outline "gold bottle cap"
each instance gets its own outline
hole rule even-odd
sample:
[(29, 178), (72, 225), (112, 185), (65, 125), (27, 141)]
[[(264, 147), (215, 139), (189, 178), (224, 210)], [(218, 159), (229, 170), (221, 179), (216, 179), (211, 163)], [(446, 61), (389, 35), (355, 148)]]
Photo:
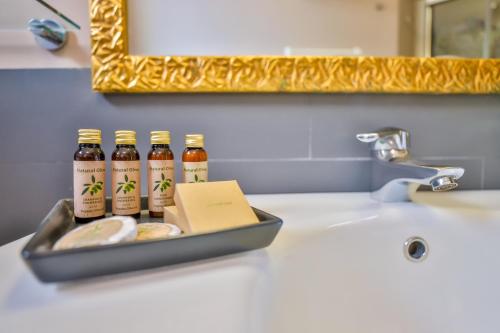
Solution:
[(85, 143), (94, 144), (101, 144), (102, 140), (101, 134), (101, 130), (97, 129), (79, 129), (78, 132), (78, 143), (81, 144)]
[(152, 131), (150, 132), (151, 138), (151, 144), (170, 144), (170, 132), (168, 131)]
[(118, 130), (116, 131), (115, 132), (115, 142), (118, 146), (118, 144), (135, 145), (136, 143), (136, 132), (131, 130)]
[(187, 134), (185, 137), (185, 143), (186, 147), (196, 148), (200, 148), (204, 147), (204, 138), (203, 134)]

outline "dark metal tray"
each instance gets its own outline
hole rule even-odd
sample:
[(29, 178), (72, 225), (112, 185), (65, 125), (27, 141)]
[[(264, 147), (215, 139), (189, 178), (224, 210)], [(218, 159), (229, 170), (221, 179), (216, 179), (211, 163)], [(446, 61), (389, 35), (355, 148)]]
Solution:
[[(37, 231), (24, 248), (21, 253), (24, 260), (41, 282), (58, 282), (74, 280), (124, 272), (151, 268), (209, 258), (266, 247), (273, 241), (283, 223), (281, 219), (258, 209), (253, 208), (261, 223), (216, 232), (195, 234), (187, 234), (168, 239), (141, 241), (76, 249), (52, 251), (51, 247), (63, 235), (77, 226), (73, 218), (73, 199), (64, 199), (57, 202), (53, 208), (41, 223)], [(159, 222), (163, 220), (149, 217), (147, 211), (143, 210), (139, 223), (150, 222)], [(147, 199), (142, 197), (142, 208), (147, 210)], [(107, 199), (108, 212), (110, 210), (110, 199)]]

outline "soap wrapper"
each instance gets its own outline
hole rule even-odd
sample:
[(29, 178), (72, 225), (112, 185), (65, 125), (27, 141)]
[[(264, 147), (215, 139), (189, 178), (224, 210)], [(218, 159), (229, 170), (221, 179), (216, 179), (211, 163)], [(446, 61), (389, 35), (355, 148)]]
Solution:
[(236, 180), (228, 181), (197, 183), (187, 183), (177, 184), (174, 199), (177, 209), (177, 216), (175, 216), (175, 210), (170, 209), (168, 213), (170, 217), (176, 218), (176, 223), (185, 233), (193, 233), (210, 232), (230, 228), (259, 223), (259, 220), (250, 206), (237, 182)]
[(164, 223), (178, 225), (178, 211), (176, 206), (165, 206), (164, 208), (164, 212), (163, 217)]

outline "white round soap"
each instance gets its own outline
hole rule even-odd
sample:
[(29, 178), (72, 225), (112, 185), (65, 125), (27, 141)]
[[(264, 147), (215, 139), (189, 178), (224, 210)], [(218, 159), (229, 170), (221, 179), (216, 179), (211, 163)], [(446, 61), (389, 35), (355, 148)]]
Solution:
[(114, 244), (127, 241), (133, 241), (137, 235), (137, 223), (134, 218), (126, 216), (113, 216), (113, 217), (97, 220), (77, 228), (71, 231), (58, 240), (53, 247), (53, 250), (59, 250), (103, 245)]
[(181, 234), (181, 230), (175, 225), (166, 223), (153, 222), (151, 223), (142, 223), (138, 224), (138, 231), (137, 235), (136, 240), (151, 240), (171, 237)]

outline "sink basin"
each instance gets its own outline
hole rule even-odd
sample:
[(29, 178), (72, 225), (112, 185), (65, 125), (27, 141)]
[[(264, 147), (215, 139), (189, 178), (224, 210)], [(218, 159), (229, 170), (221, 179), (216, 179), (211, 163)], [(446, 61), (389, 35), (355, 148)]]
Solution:
[(43, 327), (43, 332), (101, 332), (106, 331), (147, 332), (168, 331), (172, 332), (265, 333), (358, 333), (442, 333), (499, 332), (500, 268), (498, 257), (500, 250), (500, 191), (417, 193), (411, 203), (380, 203), (373, 201), (367, 193), (291, 194), (249, 196), (249, 203), (284, 219), (283, 227), (272, 245), (265, 249), (208, 260), (168, 267), (64, 284), (41, 284), (27, 269), (19, 258), (19, 252), (28, 238), (0, 247), (0, 332), (32, 332)]
[[(498, 257), (500, 246), (500, 197), (497, 192), (454, 192), (450, 193), (417, 193), (412, 203), (378, 204), (362, 194), (307, 195), (294, 201), (294, 208), (283, 208), (272, 199), (276, 208), (266, 207), (283, 218), (286, 226), (280, 236), (281, 249), (274, 248), (273, 285), (266, 326), (269, 332), (379, 332), (383, 333), (398, 332), (499, 332), (500, 318), (498, 314), (500, 295), (500, 268)], [(409, 249), (404, 242), (413, 237), (420, 237)]]

